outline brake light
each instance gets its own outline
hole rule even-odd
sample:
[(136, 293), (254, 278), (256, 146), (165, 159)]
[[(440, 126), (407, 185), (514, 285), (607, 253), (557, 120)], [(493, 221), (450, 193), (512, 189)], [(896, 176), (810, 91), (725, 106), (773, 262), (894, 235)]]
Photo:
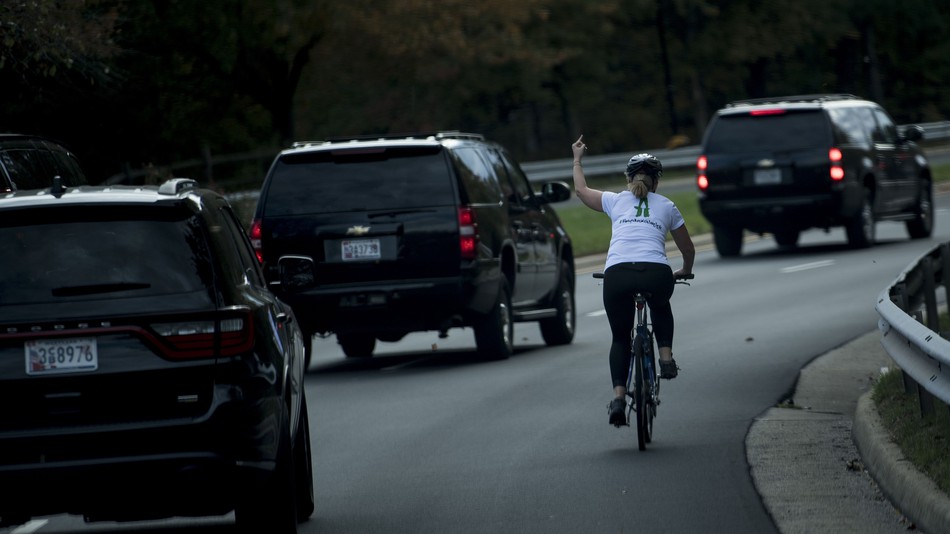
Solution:
[(700, 190), (704, 191), (708, 188), (709, 184), (706, 172), (708, 165), (708, 159), (705, 155), (701, 155), (697, 160), (696, 167), (697, 165), (697, 185)]
[(163, 355), (172, 360), (188, 360), (235, 356), (251, 350), (254, 344), (253, 323), (251, 313), (243, 313), (237, 316), (231, 315), (220, 317), (203, 317), (182, 321), (150, 324), (151, 329), (163, 343)]
[(472, 260), (476, 258), (478, 237), (477, 232), (477, 224), (474, 211), (469, 207), (461, 207), (458, 211), (460, 255), (463, 260)]
[(249, 232), (249, 237), (257, 259), (261, 263), (263, 263), (262, 238), (261, 220), (257, 219), (258, 220), (253, 220)]
[(786, 113), (786, 110), (779, 108), (773, 109), (766, 109), (754, 110), (750, 111), (750, 116), (762, 116), (781, 115)]
[(829, 159), (831, 163), (830, 172), (830, 176), (833, 181), (840, 181), (844, 179), (844, 169), (840, 164), (843, 158), (842, 152), (838, 148), (834, 147), (829, 150)]

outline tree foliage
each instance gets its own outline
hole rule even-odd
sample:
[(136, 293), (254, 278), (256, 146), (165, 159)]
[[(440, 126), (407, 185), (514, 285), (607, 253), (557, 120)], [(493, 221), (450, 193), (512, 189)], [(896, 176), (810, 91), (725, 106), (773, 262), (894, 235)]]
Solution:
[(165, 165), (206, 152), (217, 154), (281, 146), (294, 139), (444, 129), (479, 131), (508, 145), (521, 160), (566, 157), (566, 146), (581, 132), (598, 154), (698, 142), (713, 110), (733, 99), (784, 94), (848, 92), (880, 101), (901, 122), (945, 120), (950, 113), (950, 97), (942, 88), (950, 77), (948, 29), (950, 14), (938, 0), (773, 0), (599, 0), (588, 2), (561, 0), (347, 0), (220, 0), (213, 2), (129, 0), (11, 0), (0, 5), (0, 96), (7, 129), (54, 135), (63, 139), (103, 174), (151, 163)]

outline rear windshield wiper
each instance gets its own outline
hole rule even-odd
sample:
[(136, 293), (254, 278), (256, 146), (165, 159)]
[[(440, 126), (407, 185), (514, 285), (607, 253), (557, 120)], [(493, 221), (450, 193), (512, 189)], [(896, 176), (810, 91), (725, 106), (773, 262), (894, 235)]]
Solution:
[(126, 282), (117, 282), (113, 283), (93, 284), (77, 286), (65, 286), (52, 289), (52, 295), (56, 297), (62, 297), (77, 296), (133, 290), (150, 288), (151, 284), (146, 283)]

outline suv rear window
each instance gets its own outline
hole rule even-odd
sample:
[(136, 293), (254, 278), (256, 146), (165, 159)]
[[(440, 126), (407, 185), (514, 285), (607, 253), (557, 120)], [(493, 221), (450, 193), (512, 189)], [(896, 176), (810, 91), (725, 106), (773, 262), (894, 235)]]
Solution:
[[(16, 214), (16, 222), (6, 221), (0, 228), (0, 264), (4, 274), (0, 279), (0, 302), (4, 306), (95, 299), (107, 294), (110, 298), (139, 297), (200, 292), (207, 293), (213, 282), (211, 259), (200, 223), (185, 213), (175, 210), (173, 219), (155, 218), (152, 210), (137, 207), (117, 213), (111, 211), (91, 215), (89, 211), (61, 210), (73, 216), (43, 222), (44, 210)], [(172, 210), (162, 210), (165, 216)]]
[(753, 116), (747, 113), (720, 116), (713, 131), (708, 137), (706, 148), (707, 152), (724, 153), (736, 153), (754, 151), (766, 146), (770, 152), (778, 152), (814, 148), (826, 148), (832, 145), (831, 132), (827, 119), (820, 110)]
[(400, 147), (383, 149), (337, 150), (287, 155), (276, 161), (264, 208), (265, 216), (278, 216), (351, 211), (391, 210), (455, 204), (455, 193), (449, 165), (440, 147)]

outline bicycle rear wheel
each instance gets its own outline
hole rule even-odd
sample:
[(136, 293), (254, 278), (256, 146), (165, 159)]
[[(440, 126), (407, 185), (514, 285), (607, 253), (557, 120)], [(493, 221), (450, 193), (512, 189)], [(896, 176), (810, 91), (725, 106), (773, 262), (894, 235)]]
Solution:
[(645, 359), (643, 339), (638, 334), (633, 343), (633, 401), (639, 450), (645, 450), (646, 446), (652, 439), (653, 416), (652, 403), (648, 402), (648, 387), (647, 374), (644, 365)]

